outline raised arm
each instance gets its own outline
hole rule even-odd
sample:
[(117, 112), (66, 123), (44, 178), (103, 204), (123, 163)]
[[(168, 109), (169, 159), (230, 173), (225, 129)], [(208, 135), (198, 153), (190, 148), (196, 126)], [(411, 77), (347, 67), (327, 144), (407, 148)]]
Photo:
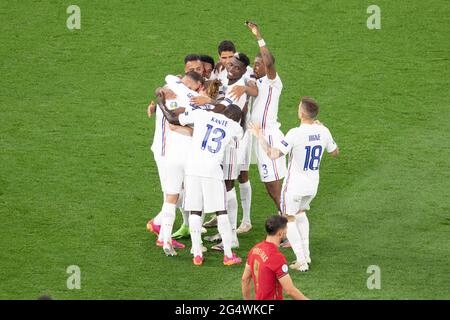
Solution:
[(279, 158), (284, 154), (277, 148), (273, 147), (268, 144), (262, 133), (262, 129), (258, 126), (253, 123), (249, 123), (248, 128), (253, 135), (258, 139), (258, 141), (264, 150), (271, 160), (274, 160)]
[(266, 72), (268, 79), (272, 80), (276, 78), (276, 69), (275, 69), (273, 57), (266, 45), (261, 35), (259, 28), (255, 23), (247, 21), (246, 24), (258, 41), (260, 48), (260, 52), (266, 68)]

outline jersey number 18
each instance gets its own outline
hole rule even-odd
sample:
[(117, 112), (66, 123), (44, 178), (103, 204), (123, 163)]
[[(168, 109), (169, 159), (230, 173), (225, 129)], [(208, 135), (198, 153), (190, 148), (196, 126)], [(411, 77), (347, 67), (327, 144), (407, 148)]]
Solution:
[(306, 153), (304, 165), (304, 171), (311, 170), (318, 170), (319, 168), (322, 152), (322, 147), (321, 145), (317, 145), (312, 147), (311, 146), (307, 146), (305, 147), (306, 151)]

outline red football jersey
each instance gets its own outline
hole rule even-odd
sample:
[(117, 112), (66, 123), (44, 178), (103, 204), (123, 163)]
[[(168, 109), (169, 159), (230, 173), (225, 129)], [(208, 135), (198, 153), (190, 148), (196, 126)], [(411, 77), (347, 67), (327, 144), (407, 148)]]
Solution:
[(265, 241), (263, 241), (254, 246), (250, 251), (248, 255), (247, 264), (251, 267), (255, 291), (255, 296), (256, 300), (283, 300), (282, 288), (278, 280), (282, 277), (288, 274), (288, 268), (285, 256), (280, 252), (275, 244)]

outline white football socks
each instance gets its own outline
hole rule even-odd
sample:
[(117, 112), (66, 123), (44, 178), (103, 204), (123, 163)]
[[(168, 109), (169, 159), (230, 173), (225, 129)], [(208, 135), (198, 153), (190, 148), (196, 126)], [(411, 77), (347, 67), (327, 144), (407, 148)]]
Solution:
[(221, 214), (217, 216), (218, 224), (218, 230), (221, 236), (225, 255), (230, 258), (232, 257), (231, 245), (232, 243), (232, 236), (231, 225), (229, 219), (228, 214)]
[(296, 222), (288, 222), (287, 225), (287, 237), (296, 256), (297, 262), (302, 264), (306, 263), (306, 259), (304, 255), (301, 238), (297, 227)]
[[(153, 219), (155, 224), (157, 225), (161, 225), (162, 223), (162, 209)], [(163, 191), (163, 199), (167, 198), (166, 197), (166, 195)], [(164, 202), (163, 203), (164, 205)]]
[(188, 212), (183, 209), (183, 205), (185, 193), (184, 190), (182, 190), (179, 195), (178, 199), (177, 206), (182, 214), (183, 222), (184, 225), (189, 226), (189, 212)]
[(190, 215), (189, 211), (186, 211), (180, 207), (179, 209), (182, 214), (183, 222), (183, 224), (189, 227), (189, 213)]
[(202, 221), (201, 216), (195, 214), (191, 214), (189, 217), (189, 227), (192, 244), (192, 248), (194, 256), (198, 256), (203, 257), (201, 239), (201, 235)]
[(227, 215), (231, 226), (232, 240), (236, 242), (237, 240), (237, 235), (236, 231), (237, 227), (237, 219), (238, 207), (237, 202), (236, 191), (234, 187), (232, 190), (227, 192), (226, 194), (227, 206)]
[(301, 238), (303, 251), (306, 259), (310, 258), (309, 243), (309, 221), (307, 217), (306, 212), (302, 212), (302, 213), (296, 215), (296, 224), (300, 234)]
[(160, 211), (153, 219), (153, 223), (160, 226), (162, 222), (161, 219), (162, 221), (162, 211)]
[(162, 218), (162, 222), (161, 227), (160, 234), (162, 234), (162, 238), (164, 243), (164, 245), (170, 244), (171, 242), (171, 236), (175, 219), (176, 211), (176, 205), (174, 204), (169, 203), (165, 203), (163, 204), (162, 213), (163, 211)]
[(246, 181), (248, 182), (242, 183), (239, 185), (240, 191), (241, 204), (243, 211), (243, 217), (242, 222), (246, 223), (251, 224), (250, 214), (251, 208), (252, 189), (251, 186), (250, 181)]

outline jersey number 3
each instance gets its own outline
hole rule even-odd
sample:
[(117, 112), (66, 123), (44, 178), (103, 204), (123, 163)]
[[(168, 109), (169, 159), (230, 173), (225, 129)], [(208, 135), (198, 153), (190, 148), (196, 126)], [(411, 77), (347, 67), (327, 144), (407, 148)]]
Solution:
[[(202, 149), (203, 150), (207, 147), (209, 152), (214, 153), (216, 153), (220, 151), (222, 143), (221, 144), (222, 138), (223, 140), (225, 136), (225, 132), (224, 130), (220, 128), (215, 128), (213, 131), (213, 126), (209, 124), (207, 124), (207, 131), (202, 142), (201, 150)], [(215, 137), (211, 137), (211, 141), (215, 143), (214, 148), (208, 143), (211, 134), (211, 130), (214, 136)]]
[(321, 145), (317, 145), (312, 147), (311, 146), (307, 146), (305, 147), (306, 151), (304, 166), (303, 170), (305, 171), (310, 170), (318, 170), (319, 168), (322, 152), (322, 147)]

